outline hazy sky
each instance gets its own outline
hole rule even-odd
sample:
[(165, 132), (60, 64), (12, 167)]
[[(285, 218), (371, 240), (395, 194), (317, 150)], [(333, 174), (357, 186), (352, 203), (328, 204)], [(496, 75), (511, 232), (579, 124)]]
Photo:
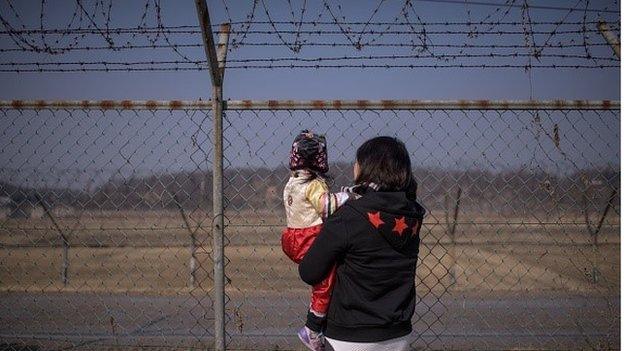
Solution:
[[(226, 72), (225, 97), (233, 99), (461, 99), (528, 99), (531, 94), (530, 74), (522, 69), (476, 69), (472, 68), (408, 69), (277, 69), (269, 70), (233, 69)], [(209, 98), (210, 82), (207, 72), (185, 72), (81, 73), (1, 73), (0, 97), (4, 99), (22, 98), (65, 99), (186, 99)], [(604, 69), (532, 69), (532, 96), (537, 99), (619, 99), (619, 68)], [(501, 14), (508, 8), (430, 1), (413, 1), (409, 14), (410, 21), (438, 22), (497, 21), (522, 23), (522, 8), (512, 7), (506, 17)], [(60, 55), (25, 53), (1, 53), (2, 62), (107, 61), (125, 61), (178, 60), (183, 59), (168, 48), (118, 51), (76, 52)], [(298, 55), (283, 45), (270, 47), (248, 46), (231, 49), (229, 59), (268, 57), (319, 57), (351, 55), (401, 55), (418, 53), (410, 48), (365, 47), (359, 51), (352, 47), (333, 48), (304, 46)], [(332, 21), (331, 15), (320, 2), (293, 0), (258, 1), (253, 21), (266, 21), (265, 4), (273, 21), (292, 21), (289, 2), (298, 20), (302, 4), (307, 3), (303, 21)], [(162, 22), (167, 26), (198, 25), (194, 1), (162, 0)], [(428, 38), (428, 45), (456, 43), (483, 44), (524, 44), (523, 34), (484, 35), (471, 39), (464, 35), (430, 34)], [(19, 29), (22, 22), (28, 28), (39, 28), (41, 21), (41, 0), (11, 1), (20, 17), (19, 22), (3, 1), (0, 10), (8, 22)], [(213, 25), (227, 21), (244, 21), (252, 9), (252, 1), (213, 1), (208, 1)], [(140, 24), (145, 1), (112, 1), (110, 27), (134, 27)], [(45, 3), (43, 22), (45, 28), (66, 28), (76, 7), (74, 0), (58, 0)], [(333, 14), (352, 22), (367, 22), (379, 2), (343, 1), (340, 10), (334, 2), (329, 2)], [(582, 22), (585, 12), (531, 8), (529, 14), (532, 22)], [(407, 22), (400, 14), (403, 1), (382, 2), (372, 21), (391, 22), (398, 15), (400, 22)], [(547, 34), (535, 34), (536, 46), (560, 42), (582, 44), (583, 35), (574, 33), (557, 35), (549, 39)], [(585, 8), (585, 0), (551, 0), (547, 2), (527, 1), (531, 5)], [(528, 58), (518, 58), (460, 60), (465, 63), (526, 64)], [(106, 17), (94, 0), (83, 1), (85, 9), (96, 13), (94, 20), (101, 28), (106, 22)], [(385, 34), (375, 41), (381, 43), (420, 41), (417, 36)], [(333, 35), (303, 37), (311, 42), (327, 42), (348, 43), (348, 39), (340, 33)], [(171, 40), (176, 43), (201, 43), (200, 34), (170, 34)], [(619, 13), (587, 12), (585, 21), (592, 22), (599, 18), (619, 22)], [(619, 1), (589, 1), (589, 9), (619, 10)], [(202, 48), (181, 48), (180, 53), (194, 61), (206, 59)], [(249, 34), (245, 41), (281, 43), (276, 35)], [(111, 37), (117, 46), (129, 42), (148, 44), (147, 38), (126, 36)], [(107, 45), (102, 36), (92, 35), (78, 40), (81, 45)], [(590, 52), (593, 56), (614, 57), (609, 48), (592, 46)], [(150, 5), (143, 25), (152, 26), (156, 24), (154, 7)], [(590, 43), (605, 43), (598, 33), (587, 33), (586, 40)], [(566, 59), (542, 58), (543, 64), (580, 62)], [(547, 32), (554, 29), (554, 25), (535, 24), (532, 30)], [(495, 30), (522, 31), (522, 25), (495, 27)], [(435, 60), (411, 59), (400, 63), (444, 63)], [(3, 48), (14, 47), (7, 35), (2, 35), (0, 41)], [(458, 50), (433, 47), (433, 54), (457, 52)], [(584, 47), (567, 49), (566, 53), (585, 55)], [(527, 49), (502, 50), (497, 48), (498, 53), (528, 53)], [(446, 26), (427, 26), (427, 32), (444, 31)], [(251, 30), (271, 30), (270, 25), (251, 25)], [(362, 43), (375, 38), (376, 34), (363, 34)], [(279, 30), (296, 30), (295, 25), (280, 25)], [(286, 42), (294, 42), (294, 34), (282, 34)], [(562, 53), (560, 49), (546, 49), (543, 54)], [(564, 26), (557, 30), (578, 30), (579, 26)], [(389, 30), (410, 30), (404, 26), (392, 26)], [(72, 43), (70, 36), (61, 39), (61, 43)], [(33, 40), (41, 45), (42, 39), (34, 34)], [(341, 31), (337, 25), (324, 28)], [(56, 37), (49, 36), (47, 40), (51, 45)], [(516, 5), (523, 4), (521, 0), (509, 1)], [(356, 32), (363, 27), (355, 25), (351, 28)], [(384, 25), (367, 29), (384, 30)], [(155, 43), (166, 44), (161, 36)], [(241, 35), (233, 34), (232, 39), (240, 39)], [(588, 29), (593, 30), (595, 25), (588, 25)], [(465, 26), (452, 28), (466, 30)], [(309, 25), (303, 29), (316, 29)], [(479, 53), (493, 52), (486, 49)]]
[[(274, 166), (285, 164), (291, 139), (301, 128), (312, 128), (328, 135), (331, 160), (352, 161), (356, 147), (367, 138), (380, 134), (399, 135), (408, 145), (416, 164), (435, 167), (504, 169), (521, 167), (531, 170), (572, 171), (587, 167), (619, 164), (619, 113), (605, 112), (538, 113), (518, 112), (380, 112), (229, 112), (226, 124), (226, 166)], [(70, 168), (75, 179), (123, 174), (210, 168), (211, 123), (202, 112), (57, 111), (25, 112), (6, 111), (0, 116), (2, 136), (0, 160), (3, 165), (3, 177), (15, 180), (52, 178)], [(478, 68), (358, 69), (226, 69), (225, 97), (231, 99), (529, 99), (620, 99), (620, 67), (600, 69), (482, 69)], [(503, 21), (520, 24), (493, 28), (516, 33), (501, 35), (482, 34), (470, 39), (467, 34), (443, 34), (447, 26), (415, 26), (416, 31), (427, 30), (426, 42), (432, 55), (458, 54), (460, 49), (440, 48), (443, 44), (522, 45), (527, 40), (535, 41), (537, 48), (548, 44), (605, 44), (601, 36), (595, 32), (549, 35), (557, 21), (593, 23), (599, 18), (612, 22), (613, 29), (619, 34), (619, 14), (531, 8), (528, 14), (519, 7), (479, 6), (465, 3), (413, 0), (409, 14), (411, 22)], [(0, 73), (0, 99), (207, 99), (212, 94), (207, 71), (143, 72)], [(290, 8), (298, 19), (306, 2), (303, 21), (333, 21), (332, 14), (341, 22), (368, 22), (391, 22), (401, 14), (402, 1), (380, 2), (345, 1), (339, 9), (335, 2), (327, 2), (333, 13), (323, 8), (323, 2), (259, 0), (253, 13), (255, 22), (267, 21), (267, 10), (273, 21), (293, 21)], [(180, 48), (178, 54), (169, 48), (157, 49), (73, 51), (55, 55), (27, 52), (0, 52), (4, 70), (13, 62), (52, 62), (205, 60), (203, 48)], [(317, 47), (304, 45), (296, 54), (275, 35), (248, 33), (246, 43), (279, 43), (275, 46), (232, 46), (227, 59), (262, 58), (307, 58), (363, 55), (415, 55), (419, 49), (364, 46), (360, 51), (352, 47)], [(15, 29), (66, 28), (77, 8), (74, 0), (47, 2), (41, 11), (41, 1), (26, 0), (0, 3), (1, 17)], [(110, 2), (82, 1), (97, 28), (113, 28), (157, 25), (154, 1), (112, 2), (110, 21), (106, 9), (95, 5)], [(609, 47), (589, 45), (589, 54), (606, 60), (593, 60), (546, 57), (551, 54), (587, 55), (583, 45), (570, 49), (544, 48), (541, 60), (531, 59), (532, 64), (617, 64)], [(213, 25), (231, 20), (238, 31), (254, 5), (252, 1), (208, 1)], [(197, 26), (194, 1), (162, 1), (160, 12), (165, 26)], [(60, 47), (109, 45), (98, 33), (84, 37), (31, 35), (27, 39), (30, 45)], [(460, 58), (446, 62), (435, 59), (403, 59), (401, 64), (527, 64), (528, 56), (516, 58)], [(348, 39), (336, 24), (323, 27), (337, 32), (326, 36), (304, 35), (300, 38), (309, 42), (345, 43), (358, 38), (363, 25), (353, 25)], [(361, 33), (361, 42), (394, 43), (420, 43), (424, 38), (418, 35)], [(163, 36), (111, 35), (112, 44), (168, 44)], [(168, 41), (179, 44), (201, 44), (199, 33), (169, 34)], [(527, 1), (531, 5), (585, 8), (586, 1)], [(619, 10), (619, 1), (589, 1), (589, 9)], [(484, 49), (467, 53), (528, 53), (524, 47), (512, 49)], [(542, 32), (527, 38), (521, 29), (529, 14), (535, 32)], [(3, 50), (17, 47), (5, 31), (0, 40)], [(273, 30), (270, 24), (252, 24), (250, 31)], [(410, 29), (396, 25), (373, 27), (378, 31)], [(562, 25), (559, 31), (577, 31), (580, 25)], [(279, 30), (297, 30), (293, 24), (278, 24)], [(293, 43), (295, 34), (285, 33), (282, 40)], [(240, 41), (243, 35), (234, 33), (230, 39)], [(508, 0), (507, 4), (519, 5), (524, 2)], [(204, 132), (198, 132), (198, 125), (204, 125)], [(465, 25), (451, 29), (468, 30)], [(314, 30), (309, 23), (303, 29)]]

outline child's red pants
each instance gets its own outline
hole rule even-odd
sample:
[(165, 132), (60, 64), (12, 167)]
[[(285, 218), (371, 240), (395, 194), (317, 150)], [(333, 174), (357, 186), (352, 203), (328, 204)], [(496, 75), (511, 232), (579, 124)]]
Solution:
[[(299, 264), (309, 249), (320, 232), (322, 225), (304, 228), (287, 228), (283, 231), (281, 240), (283, 252), (295, 263)], [(331, 294), (335, 279), (335, 265), (326, 278), (321, 282), (313, 286), (311, 297), (311, 309), (313, 313), (318, 314), (325, 315), (329, 306)]]

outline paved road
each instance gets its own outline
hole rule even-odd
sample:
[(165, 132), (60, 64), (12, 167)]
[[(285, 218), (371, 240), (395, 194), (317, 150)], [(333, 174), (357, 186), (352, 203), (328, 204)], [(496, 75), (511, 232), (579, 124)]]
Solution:
[[(22, 343), (46, 349), (70, 348), (85, 349), (104, 349), (129, 347), (138, 345), (193, 348), (204, 348), (211, 345), (213, 323), (210, 299), (200, 294), (168, 297), (118, 294), (62, 293), (0, 293), (0, 343)], [(588, 348), (592, 345), (600, 348), (619, 347), (620, 329), (620, 296), (586, 297), (576, 295), (534, 296), (518, 294), (483, 298), (476, 296), (450, 296), (442, 298), (425, 298), (418, 304), (414, 324), (416, 330), (414, 348), (463, 349), (539, 348), (543, 349)], [(293, 334), (300, 324), (305, 308), (305, 294), (289, 292), (277, 297), (272, 293), (258, 291), (251, 296), (231, 293), (228, 305), (230, 345), (232, 349), (301, 349)]]

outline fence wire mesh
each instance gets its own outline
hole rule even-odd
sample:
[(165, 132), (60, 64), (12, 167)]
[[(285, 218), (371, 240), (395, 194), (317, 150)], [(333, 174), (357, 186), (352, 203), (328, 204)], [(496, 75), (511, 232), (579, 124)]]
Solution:
[(416, 349), (521, 349), (617, 348), (619, 344), (620, 228), (619, 185), (619, 112), (615, 110), (504, 110), (471, 109), (387, 110), (256, 110), (240, 107), (226, 112), (224, 127), (224, 186), (226, 225), (227, 325), (228, 348), (295, 349), (299, 347), (296, 332), (303, 324), (308, 304), (308, 288), (298, 277), (296, 266), (281, 252), (280, 238), (285, 222), (281, 191), (289, 176), (287, 161), (292, 139), (303, 128), (327, 135), (334, 191), (352, 182), (352, 164), (357, 147), (368, 138), (381, 134), (399, 137), (410, 151), (419, 188), (418, 197), (429, 211), (421, 233), (421, 248), (416, 279), (417, 299), (412, 347)]
[[(337, 109), (269, 110), (233, 104), (224, 114), (224, 165), (226, 308), (227, 349), (300, 349), (295, 332), (303, 323), (308, 301), (308, 287), (298, 279), (296, 268), (281, 251), (279, 240), (285, 220), (280, 192), (288, 177), (286, 162), (293, 136), (304, 127), (328, 135), (333, 190), (350, 183), (355, 149), (366, 139), (381, 134), (397, 136), (408, 145), (419, 184), (419, 199), (427, 208), (416, 280), (418, 300), (413, 322), (414, 349), (589, 348), (617, 348), (619, 339), (620, 197), (619, 111), (615, 109), (515, 109), (441, 108), (401, 110)], [(108, 101), (98, 105), (0, 104), (0, 341), (14, 348), (28, 346), (41, 349), (114, 349), (135, 347), (186, 348), (212, 348), (214, 344), (212, 237), (212, 200), (213, 122), (208, 103), (152, 102), (142, 105)]]
[(4, 106), (0, 110), (0, 338), (3, 349), (84, 349), (112, 349), (136, 347), (195, 348), (205, 349), (213, 346), (211, 235), (212, 203), (212, 114), (210, 110), (192, 109), (159, 110), (87, 107), (56, 107), (26, 110)]

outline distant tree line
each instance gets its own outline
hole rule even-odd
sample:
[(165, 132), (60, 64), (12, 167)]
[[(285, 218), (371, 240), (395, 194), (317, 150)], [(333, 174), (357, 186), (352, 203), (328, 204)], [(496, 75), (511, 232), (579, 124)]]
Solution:
[[(419, 183), (418, 196), (430, 210), (443, 209), (447, 194), (456, 192), (457, 187), (461, 187), (462, 211), (481, 211), (494, 212), (504, 215), (521, 215), (533, 211), (576, 210), (583, 206), (583, 196), (590, 196), (590, 204), (600, 208), (602, 198), (607, 196), (613, 189), (619, 190), (619, 170), (611, 168), (582, 170), (572, 174), (560, 175), (544, 172), (532, 172), (521, 170), (511, 170), (496, 172), (475, 169), (453, 170), (426, 168), (416, 168), (414, 174)], [(142, 210), (175, 209), (179, 206), (192, 209), (203, 208), (210, 210), (212, 203), (212, 171), (185, 171), (172, 173), (162, 173), (125, 178), (115, 177), (88, 191), (65, 188), (31, 188), (0, 181), (0, 196), (3, 200), (0, 205), (6, 207), (37, 206), (37, 195), (53, 208), (60, 206), (67, 208), (94, 210)], [(250, 168), (230, 168), (225, 171), (224, 191), (226, 208), (233, 211), (255, 210), (281, 210), (282, 189), (289, 175), (287, 167), (269, 168)], [(332, 164), (330, 172), (332, 176), (332, 190), (339, 190), (340, 186), (350, 184), (352, 177), (352, 165), (345, 163)]]

